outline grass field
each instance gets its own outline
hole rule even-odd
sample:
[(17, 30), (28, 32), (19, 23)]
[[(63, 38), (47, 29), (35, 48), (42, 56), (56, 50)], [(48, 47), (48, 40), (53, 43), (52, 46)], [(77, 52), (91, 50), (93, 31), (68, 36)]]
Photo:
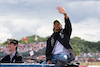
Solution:
[(80, 62), (80, 65), (86, 66), (89, 65), (95, 65), (100, 66), (100, 62)]

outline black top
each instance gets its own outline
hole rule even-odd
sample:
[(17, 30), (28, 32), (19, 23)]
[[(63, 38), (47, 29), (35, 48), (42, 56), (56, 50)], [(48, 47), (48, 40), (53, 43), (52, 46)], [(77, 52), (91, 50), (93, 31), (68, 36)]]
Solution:
[(10, 55), (6, 55), (0, 62), (3, 63), (24, 63), (22, 55), (20, 54), (16, 51), (15, 55), (12, 59), (12, 61), (10, 61)]

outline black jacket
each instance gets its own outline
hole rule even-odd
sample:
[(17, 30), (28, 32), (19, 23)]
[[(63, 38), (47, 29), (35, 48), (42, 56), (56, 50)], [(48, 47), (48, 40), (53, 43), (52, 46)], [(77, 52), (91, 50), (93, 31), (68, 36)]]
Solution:
[(12, 59), (12, 61), (10, 61), (10, 55), (6, 55), (0, 62), (3, 63), (24, 63), (22, 55), (20, 54), (16, 51), (15, 55)]
[(51, 60), (53, 53), (52, 55), (52, 51), (55, 45), (56, 40), (57, 40), (69, 51), (71, 56), (69, 60), (67, 61), (71, 61), (75, 59), (75, 55), (73, 50), (71, 46), (71, 44), (69, 40), (70, 40), (70, 37), (72, 30), (71, 24), (69, 18), (67, 19), (65, 19), (65, 28), (60, 30), (59, 32), (55, 32), (49, 37), (47, 41), (46, 52), (46, 61)]

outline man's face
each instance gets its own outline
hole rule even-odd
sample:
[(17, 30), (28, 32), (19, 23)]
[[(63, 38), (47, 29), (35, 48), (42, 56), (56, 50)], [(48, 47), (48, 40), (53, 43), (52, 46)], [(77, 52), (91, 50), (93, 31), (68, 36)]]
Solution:
[(62, 26), (60, 23), (56, 22), (55, 22), (53, 26), (54, 28), (54, 30), (59, 30), (63, 27)]
[(13, 51), (16, 50), (17, 44), (15, 45), (12, 43), (8, 43), (8, 49), (9, 51)]

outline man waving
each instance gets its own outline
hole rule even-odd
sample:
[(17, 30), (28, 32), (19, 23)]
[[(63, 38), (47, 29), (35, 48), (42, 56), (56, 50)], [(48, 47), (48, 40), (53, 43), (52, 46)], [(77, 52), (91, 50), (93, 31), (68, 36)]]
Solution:
[(72, 27), (68, 16), (65, 10), (62, 6), (57, 6), (57, 10), (60, 11), (58, 12), (64, 15), (65, 22), (65, 26), (63, 30), (62, 25), (60, 21), (56, 19), (55, 21), (54, 19), (53, 26), (53, 31), (54, 31), (52, 35), (48, 38), (47, 42), (46, 53), (46, 61), (43, 62), (43, 64), (51, 64), (52, 63), (51, 60), (55, 59), (59, 61), (62, 61), (67, 62), (71, 61), (75, 59), (75, 55), (73, 50), (71, 46), (70, 39), (71, 34), (72, 30)]

